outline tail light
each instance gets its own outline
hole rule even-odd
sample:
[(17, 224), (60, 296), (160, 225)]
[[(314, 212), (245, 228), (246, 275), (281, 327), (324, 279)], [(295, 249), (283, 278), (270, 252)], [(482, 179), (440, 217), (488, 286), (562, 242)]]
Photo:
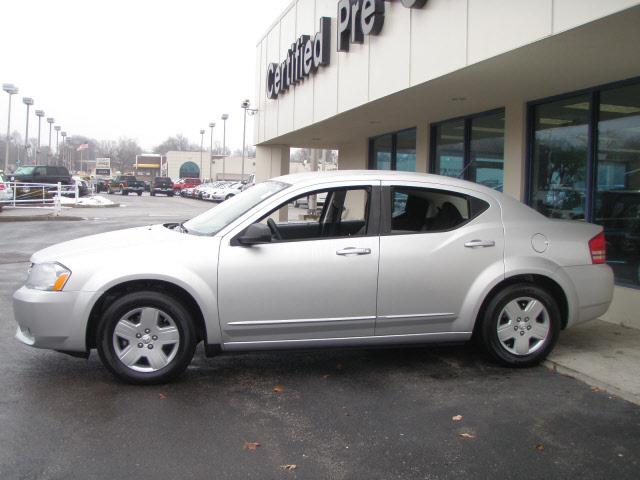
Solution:
[(606, 263), (606, 244), (605, 235), (603, 231), (598, 234), (589, 241), (589, 248), (593, 264), (601, 264)]
[(5, 190), (5, 188), (6, 188), (4, 183), (0, 183), (0, 191)]

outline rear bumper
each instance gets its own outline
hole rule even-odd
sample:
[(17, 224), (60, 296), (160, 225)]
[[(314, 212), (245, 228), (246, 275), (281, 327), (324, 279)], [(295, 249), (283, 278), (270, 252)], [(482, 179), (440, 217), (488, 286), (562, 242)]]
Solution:
[(40, 348), (81, 352), (86, 351), (86, 307), (89, 303), (92, 294), (81, 292), (47, 292), (22, 287), (13, 295), (13, 310), (18, 327), (15, 338), (22, 343), (33, 347)]
[(591, 265), (568, 267), (563, 268), (574, 285), (577, 299), (577, 305), (569, 319), (567, 327), (595, 319), (606, 313), (611, 303), (613, 297), (614, 283), (614, 277), (612, 269), (607, 264)]

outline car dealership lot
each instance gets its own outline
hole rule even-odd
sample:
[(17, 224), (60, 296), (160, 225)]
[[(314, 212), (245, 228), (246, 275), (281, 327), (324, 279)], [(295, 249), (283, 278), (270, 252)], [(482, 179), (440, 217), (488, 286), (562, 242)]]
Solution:
[(470, 347), (253, 353), (205, 359), (200, 351), (184, 377), (172, 385), (142, 388), (118, 384), (100, 364), (94, 352), (87, 362), (53, 352), (25, 348), (12, 339), (15, 328), (9, 297), (25, 278), (28, 258), (33, 251), (56, 242), (125, 227), (184, 220), (213, 205), (183, 198), (149, 197), (116, 197), (125, 207), (67, 212), (89, 218), (79, 222), (33, 222), (1, 224), (0, 277), (0, 417), (0, 478), (382, 478), (506, 477), (535, 478), (543, 477), (635, 478), (640, 467), (640, 408), (541, 367), (516, 371), (495, 366)]

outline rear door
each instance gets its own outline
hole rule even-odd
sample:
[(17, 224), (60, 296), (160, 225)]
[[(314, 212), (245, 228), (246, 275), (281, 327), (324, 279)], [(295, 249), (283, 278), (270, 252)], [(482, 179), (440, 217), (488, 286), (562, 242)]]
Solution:
[(392, 182), (383, 182), (383, 193), (378, 300), (378, 312), (375, 335), (397, 335), (469, 331), (469, 318), (465, 318), (466, 309), (476, 301), (476, 291), (482, 283), (483, 274), (503, 275), (504, 236), (499, 205), (491, 196), (459, 188), (446, 188), (436, 184), (415, 183), (399, 185)]

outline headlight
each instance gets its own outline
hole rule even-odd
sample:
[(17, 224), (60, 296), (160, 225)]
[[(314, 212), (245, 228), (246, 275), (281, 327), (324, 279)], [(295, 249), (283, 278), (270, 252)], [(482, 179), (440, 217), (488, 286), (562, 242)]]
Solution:
[(32, 264), (28, 276), (25, 286), (33, 289), (47, 291), (62, 291), (71, 274), (71, 271), (59, 263), (47, 262), (49, 263)]

